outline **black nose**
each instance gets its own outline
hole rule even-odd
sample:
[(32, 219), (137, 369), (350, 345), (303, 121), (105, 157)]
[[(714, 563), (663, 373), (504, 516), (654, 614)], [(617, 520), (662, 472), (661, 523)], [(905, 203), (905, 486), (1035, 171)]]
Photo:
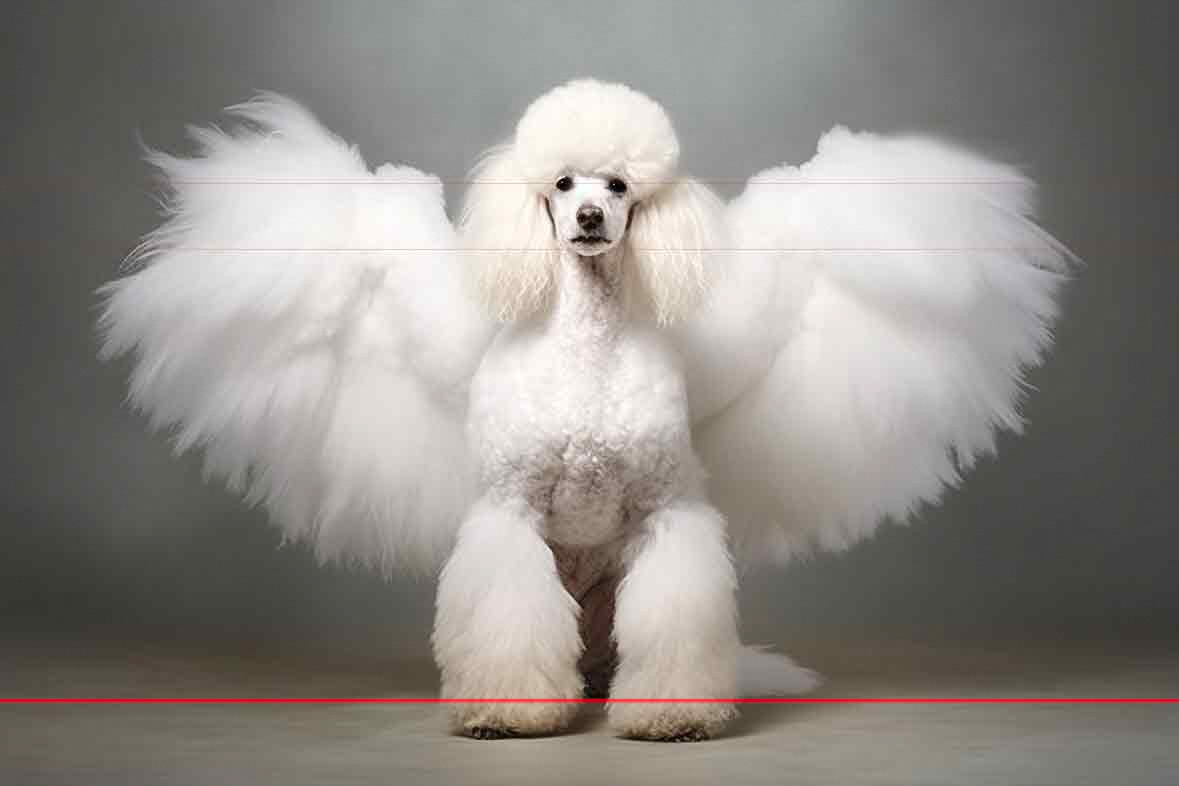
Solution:
[(590, 231), (597, 229), (603, 223), (604, 215), (601, 208), (591, 205), (583, 205), (578, 209), (576, 217), (578, 224), (583, 230)]

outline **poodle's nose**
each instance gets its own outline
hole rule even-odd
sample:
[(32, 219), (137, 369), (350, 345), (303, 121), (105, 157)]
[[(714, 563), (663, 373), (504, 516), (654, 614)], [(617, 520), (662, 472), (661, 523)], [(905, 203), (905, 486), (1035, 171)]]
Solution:
[(601, 208), (593, 205), (583, 205), (578, 210), (576, 216), (578, 224), (584, 231), (591, 231), (597, 229), (603, 223), (604, 215)]

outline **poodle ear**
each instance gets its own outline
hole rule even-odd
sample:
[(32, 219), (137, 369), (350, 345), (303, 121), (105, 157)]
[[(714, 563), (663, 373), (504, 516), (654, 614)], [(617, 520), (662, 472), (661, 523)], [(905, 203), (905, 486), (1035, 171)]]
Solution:
[(642, 292), (646, 299), (645, 305), (660, 324), (670, 324), (689, 314), (706, 295), (715, 263), (710, 259), (723, 249), (723, 203), (710, 189), (693, 179), (681, 179), (634, 206), (628, 234), (630, 256), (627, 273), (636, 279), (631, 289)]
[(489, 150), (473, 171), (460, 222), (463, 246), (476, 263), (476, 278), (481, 295), (495, 316), (502, 321), (511, 321), (535, 312), (547, 303), (553, 290), (557, 255), (557, 248), (546, 200), (521, 173), (510, 145)]

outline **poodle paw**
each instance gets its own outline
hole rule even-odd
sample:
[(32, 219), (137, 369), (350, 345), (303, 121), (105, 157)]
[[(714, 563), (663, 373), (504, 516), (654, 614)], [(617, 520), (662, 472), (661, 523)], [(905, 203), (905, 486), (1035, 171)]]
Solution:
[(477, 703), (459, 705), (452, 710), (451, 725), (455, 733), (477, 739), (501, 739), (519, 737), (547, 736), (561, 733), (572, 721), (578, 709), (578, 704), (567, 702), (507, 702)]
[(737, 713), (732, 703), (725, 702), (707, 703), (631, 703), (611, 704), (608, 710), (610, 724), (620, 736), (632, 739), (673, 742), (691, 742), (707, 740), (717, 735)]
[(467, 664), (466, 669), (450, 671), (444, 668), (440, 696), (449, 702), (449, 721), (452, 732), (481, 739), (518, 736), (523, 737), (552, 735), (561, 732), (572, 722), (580, 707), (577, 701), (583, 696), (584, 683), (581, 675), (571, 662), (563, 669), (550, 666), (547, 670), (525, 664), (504, 668), (495, 663)]

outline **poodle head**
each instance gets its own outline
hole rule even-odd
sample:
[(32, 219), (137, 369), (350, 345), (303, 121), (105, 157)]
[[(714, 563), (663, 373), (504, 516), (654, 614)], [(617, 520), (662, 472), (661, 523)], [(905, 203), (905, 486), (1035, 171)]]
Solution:
[(680, 146), (664, 109), (648, 97), (624, 85), (576, 79), (534, 100), (520, 119), (512, 142), (489, 151), (474, 171), (461, 222), (465, 244), (479, 262), (480, 289), (497, 317), (509, 321), (545, 308), (552, 294), (561, 253), (595, 257), (621, 246), (629, 299), (662, 324), (672, 322), (692, 309), (706, 293), (705, 251), (719, 247), (721, 203), (706, 187), (676, 174)]

